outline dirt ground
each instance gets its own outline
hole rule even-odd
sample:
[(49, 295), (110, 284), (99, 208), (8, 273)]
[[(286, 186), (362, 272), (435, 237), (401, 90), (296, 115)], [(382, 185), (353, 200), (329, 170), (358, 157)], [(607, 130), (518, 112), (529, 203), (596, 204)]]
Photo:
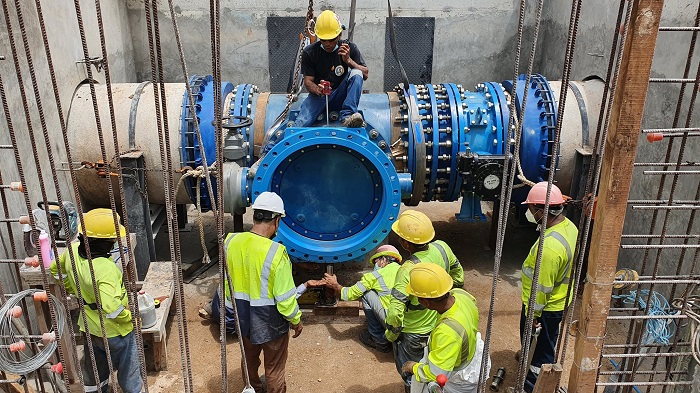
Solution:
[[(288, 392), (321, 391), (355, 393), (363, 392), (402, 393), (403, 388), (391, 354), (379, 353), (363, 346), (357, 337), (363, 327), (361, 318), (358, 323), (319, 323), (306, 317), (304, 329), (300, 337), (290, 340), (289, 353), (286, 370)], [(507, 230), (493, 317), (494, 321), (491, 345), (492, 376), (499, 367), (506, 367), (507, 373), (501, 391), (515, 384), (517, 367), (514, 355), (519, 348), (520, 291), (518, 286), (521, 262), (538, 235), (534, 228), (516, 228), (511, 224)], [(459, 211), (460, 202), (447, 203), (422, 203), (417, 209), (423, 211), (433, 220), (437, 238), (447, 242), (462, 263), (465, 273), (465, 288), (477, 298), (480, 310), (480, 332), (485, 336), (491, 295), (494, 252), (488, 246), (490, 223), (464, 223), (456, 221), (453, 215)], [(185, 287), (186, 315), (192, 380), (195, 392), (221, 392), (221, 368), (218, 326), (197, 316), (200, 305), (210, 300), (218, 284), (218, 267), (213, 267)], [(172, 317), (168, 326), (168, 371), (149, 373), (149, 391), (153, 393), (182, 391), (183, 378), (180, 341), (177, 317)], [(227, 343), (227, 373), (230, 393), (241, 391), (244, 385), (241, 375), (239, 344), (236, 337), (229, 336)], [(198, 229), (194, 213), (190, 212), (188, 230), (181, 233), (183, 262), (191, 262), (202, 257)], [(340, 266), (338, 275), (341, 284), (350, 285), (363, 273), (358, 267), (349, 268)], [(205, 230), (210, 248), (215, 247), (215, 227), (210, 213), (205, 220)], [(563, 380), (567, 380), (571, 362), (566, 362)], [(573, 353), (573, 340), (570, 336), (568, 357)], [(252, 223), (247, 214), (244, 218), (246, 230)], [(390, 237), (389, 242), (397, 246), (396, 238)], [(167, 245), (160, 245), (164, 252), (167, 259)]]

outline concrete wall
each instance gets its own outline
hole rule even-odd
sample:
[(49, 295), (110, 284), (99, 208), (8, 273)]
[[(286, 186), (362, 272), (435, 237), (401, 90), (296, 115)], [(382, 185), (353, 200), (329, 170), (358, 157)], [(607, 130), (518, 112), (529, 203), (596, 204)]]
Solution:
[[(511, 0), (480, 0), (467, 2), (456, 0), (433, 2), (421, 0), (396, 0), (391, 4), (396, 16), (436, 17), (433, 69), (433, 82), (454, 82), (471, 86), (482, 81), (501, 80), (513, 77), (512, 61), (517, 33), (518, 2)], [(269, 90), (269, 81), (266, 18), (270, 15), (304, 17), (308, 5), (306, 1), (294, 0), (285, 2), (265, 0), (259, 1), (221, 1), (221, 14), (222, 78), (236, 83), (254, 83), (264, 91)], [(383, 91), (386, 3), (374, 1), (360, 0), (357, 4), (354, 42), (359, 46), (370, 70), (370, 77), (364, 87), (373, 92)], [(190, 74), (211, 74), (209, 2), (203, 0), (185, 1), (174, 1), (186, 59)], [(127, 1), (130, 25), (133, 32), (137, 75), (139, 80), (150, 79), (150, 64), (143, 6), (141, 1)], [(168, 9), (164, 8), (159, 12), (166, 80), (170, 82), (182, 82), (183, 78), (175, 43), (172, 39), (172, 23)], [(314, 4), (316, 13), (328, 8), (334, 9), (344, 23), (348, 25), (350, 1), (321, 1)]]
[[(52, 147), (57, 167), (66, 168), (65, 151), (43, 44), (36, 12), (35, 2), (31, 0), (21, 0), (21, 10), (25, 21), (29, 46), (37, 77), (46, 122), (50, 135), (50, 143), (44, 140), (25, 55), (14, 5), (9, 5), (12, 27), (20, 59), (22, 75), (29, 102), (29, 113), (39, 149), (38, 155), (49, 200), (56, 200), (55, 186), (51, 176), (46, 147)], [(75, 63), (84, 57), (82, 48), (73, 0), (45, 0), (41, 2), (64, 115), (68, 112), (74, 90), (86, 77), (85, 65)], [(21, 161), (27, 181), (27, 187), (33, 206), (41, 199), (38, 176), (30, 142), (26, 119), (9, 43), (8, 30), (3, 15), (0, 22), (0, 54), (7, 59), (0, 62), (0, 75), (3, 81), (13, 126), (22, 155)], [(135, 79), (132, 43), (125, 7), (121, 1), (103, 1), (101, 6), (107, 35), (108, 58), (113, 82), (127, 82)], [(90, 56), (101, 56), (94, 1), (84, 0), (81, 4)], [(4, 184), (19, 180), (16, 163), (12, 150), (0, 150), (0, 171)], [(26, 206), (22, 194), (9, 191), (7, 205), (12, 218), (26, 213)], [(11, 258), (11, 246), (5, 225), (0, 225), (0, 252), (3, 258)], [(64, 200), (76, 200), (65, 172), (58, 172)], [(6, 292), (17, 290), (7, 270), (8, 265), (2, 264), (0, 278)], [(9, 132), (4, 114), (0, 118), (0, 144), (10, 144)], [(19, 257), (26, 256), (19, 240), (22, 234), (20, 224), (12, 224)], [(104, 82), (104, 73), (94, 73), (94, 77), (100, 82)]]
[[(596, 1), (584, 1), (571, 78), (580, 79), (591, 75), (606, 76), (612, 43), (618, 11), (618, 2)], [(551, 5), (545, 9), (540, 47), (549, 49), (539, 57), (537, 69), (550, 79), (561, 79), (570, 10), (565, 7)], [(685, 69), (692, 32), (660, 32), (653, 61), (651, 78), (681, 78)], [(680, 84), (657, 84), (651, 84), (648, 92), (642, 128), (668, 128), (672, 127), (680, 90)], [(661, 26), (693, 26), (698, 5), (696, 1), (680, 1), (666, 2), (662, 15)], [(644, 175), (643, 170), (661, 170), (661, 167), (636, 167), (629, 199), (657, 199), (661, 175)], [(635, 162), (664, 162), (668, 145), (668, 138), (651, 145), (642, 134)], [(652, 217), (652, 211), (628, 208), (624, 234), (649, 234)], [(699, 176), (679, 176), (675, 193), (675, 200), (696, 200)], [(691, 210), (676, 210), (669, 213), (666, 234), (685, 234), (691, 215)], [(676, 275), (679, 264), (680, 249), (663, 251), (659, 256), (659, 275)], [(643, 250), (621, 250), (619, 268), (627, 267), (641, 271), (645, 258)], [(697, 138), (690, 137), (682, 161), (696, 161), (700, 151)], [(687, 87), (678, 127), (685, 126), (690, 98), (690, 86)], [(689, 273), (695, 249), (688, 249), (680, 272)], [(651, 275), (657, 256), (654, 250), (648, 254), (644, 274)], [(694, 107), (695, 115), (689, 123), (689, 127), (699, 127), (698, 112), (700, 106), (697, 102)], [(699, 56), (696, 51), (690, 70), (689, 78), (695, 78)], [(680, 142), (677, 138), (669, 161), (677, 162)], [(661, 234), (665, 213), (659, 212), (655, 234)], [(672, 176), (668, 176), (662, 199), (668, 199)], [(645, 244), (644, 240), (623, 239), (622, 244)], [(698, 224), (691, 228), (691, 233), (698, 234)], [(655, 289), (664, 292), (669, 288), (660, 287)], [(697, 168), (683, 167), (688, 170)]]

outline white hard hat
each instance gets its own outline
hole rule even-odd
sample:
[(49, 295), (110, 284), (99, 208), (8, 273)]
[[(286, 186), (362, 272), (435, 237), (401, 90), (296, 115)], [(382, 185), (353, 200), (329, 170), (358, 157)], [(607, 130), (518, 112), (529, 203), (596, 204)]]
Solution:
[(258, 195), (254, 202), (252, 206), (254, 210), (262, 210), (280, 214), (284, 217), (285, 216), (284, 205), (283, 201), (280, 196), (273, 192), (266, 191)]

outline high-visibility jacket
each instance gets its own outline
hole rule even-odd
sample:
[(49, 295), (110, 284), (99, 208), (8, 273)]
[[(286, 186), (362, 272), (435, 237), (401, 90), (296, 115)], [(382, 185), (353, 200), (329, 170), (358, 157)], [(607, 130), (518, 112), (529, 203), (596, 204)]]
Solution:
[(444, 241), (438, 240), (429, 244), (426, 250), (416, 252), (409, 258), (415, 262), (422, 261), (429, 261), (444, 267), (453, 279), (453, 288), (461, 288), (464, 284), (464, 279), (463, 268), (458, 259), (448, 245)]
[[(278, 338), (289, 331), (289, 323), (296, 324), (300, 322), (301, 314), (296, 297), (296, 287), (293, 283), (291, 262), (284, 246), (269, 239), (250, 232), (229, 234), (225, 241), (226, 259), (233, 286), (233, 293), (236, 303), (241, 330), (241, 334), (249, 338), (252, 344), (261, 344)], [(227, 306), (232, 307), (231, 291), (226, 280), (225, 285)]]
[[(99, 257), (92, 259), (92, 264), (99, 295), (107, 339), (118, 336), (125, 336), (133, 330), (132, 317), (128, 307), (128, 300), (126, 296), (126, 290), (122, 278), (122, 274), (111, 258)], [(79, 243), (71, 244), (76, 267), (74, 273), (68, 249), (55, 261), (50, 265), (50, 272), (58, 281), (62, 280), (67, 292), (76, 295), (76, 277), (79, 283), (81, 295), (85, 304), (83, 309), (88, 323), (89, 334), (97, 336), (102, 336), (101, 326), (88, 258), (81, 258), (78, 252)], [(78, 317), (78, 324), (81, 331), (86, 332), (82, 317)], [(57, 262), (60, 263), (61, 270), (63, 277), (58, 276)]]
[[(578, 233), (577, 227), (568, 219), (564, 217), (564, 221), (545, 230), (544, 244), (539, 274), (539, 278), (534, 307), (534, 317), (539, 317), (543, 311), (563, 311), (566, 303), (566, 297), (570, 281), (573, 259)], [(530, 296), (539, 243), (539, 238), (532, 247), (522, 266), (521, 278), (522, 286), (522, 301), (526, 308), (526, 313)]]
[[(385, 321), (387, 326), (385, 334), (386, 338), (391, 341), (395, 341), (401, 333), (412, 333), (423, 334), (428, 333), (433, 330), (438, 316), (436, 311), (427, 309), (420, 304), (415, 296), (407, 295), (406, 288), (410, 278), (410, 272), (416, 264), (413, 260), (407, 259), (401, 266), (397, 272), (390, 302)], [(432, 263), (427, 261), (419, 263)]]
[(437, 375), (444, 374), (449, 378), (453, 373), (466, 368), (474, 357), (477, 346), (477, 339), (479, 316), (475, 298), (461, 288), (450, 290), (456, 301), (449, 309), (439, 316), (435, 329), (431, 332), (428, 347), (427, 362), (416, 363), (413, 368), (413, 373), (419, 382), (435, 381)]
[(392, 262), (380, 269), (364, 274), (359, 281), (350, 287), (342, 287), (340, 294), (340, 299), (346, 301), (359, 299), (365, 293), (370, 290), (375, 290), (378, 294), (384, 310), (389, 307), (391, 296), (391, 290), (393, 289), (397, 271), (401, 265)]

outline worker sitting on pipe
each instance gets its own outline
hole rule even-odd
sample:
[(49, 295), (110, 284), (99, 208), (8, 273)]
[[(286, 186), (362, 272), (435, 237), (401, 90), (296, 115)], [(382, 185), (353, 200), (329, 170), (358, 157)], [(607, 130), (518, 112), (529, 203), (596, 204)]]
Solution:
[[(115, 226), (113, 212), (109, 209), (93, 209), (83, 216), (85, 228), (79, 228), (79, 243), (73, 243), (50, 267), (51, 274), (59, 280), (57, 263), (60, 264), (63, 282), (67, 292), (76, 295), (77, 282), (84, 303), (78, 323), (80, 330), (84, 333), (86, 341), (82, 369), (86, 391), (107, 393), (110, 374), (104, 340), (106, 337), (113, 366), (116, 370), (118, 383), (124, 393), (138, 393), (142, 391), (143, 385), (140, 373), (136, 342), (133, 332), (132, 318), (121, 273), (110, 256), (117, 237), (125, 237), (126, 229), (120, 224), (118, 230)], [(91, 341), (94, 357), (89, 355), (87, 339)], [(96, 381), (93, 369), (93, 361), (98, 373), (99, 381)], [(104, 333), (101, 324), (101, 319), (104, 323)], [(100, 306), (96, 305), (99, 295)], [(86, 327), (83, 317), (88, 322)]]
[(374, 270), (363, 275), (360, 280), (350, 287), (344, 287), (339, 284), (335, 275), (324, 274), (328, 287), (333, 288), (340, 299), (345, 301), (361, 299), (367, 322), (367, 330), (360, 331), (359, 340), (365, 345), (381, 352), (387, 353), (392, 351), (392, 344), (384, 337), (386, 312), (389, 304), (396, 274), (402, 261), (402, 257), (394, 246), (384, 245), (378, 248), (376, 253), (370, 258), (370, 262), (375, 266)]
[(385, 335), (388, 340), (394, 342), (395, 360), (396, 366), (404, 381), (406, 392), (410, 391), (411, 375), (401, 372), (404, 362), (420, 360), (429, 335), (433, 329), (437, 320), (437, 313), (422, 306), (416, 297), (409, 294), (406, 290), (411, 269), (423, 263), (433, 263), (444, 269), (452, 278), (452, 287), (462, 287), (464, 282), (463, 275), (463, 269), (459, 261), (446, 243), (442, 241), (431, 242), (436, 235), (431, 221), (425, 214), (414, 210), (407, 210), (400, 214), (397, 220), (392, 224), (392, 230), (400, 237), (399, 242), (403, 248), (412, 254), (398, 270), (386, 319), (387, 328)]
[[(408, 361), (403, 364), (402, 372), (412, 374), (411, 393), (428, 393), (428, 383), (436, 381), (438, 375), (443, 374), (448, 378), (442, 393), (477, 393), (484, 345), (478, 330), (479, 316), (475, 298), (470, 294), (461, 288), (452, 289), (453, 283), (451, 278), (444, 268), (432, 263), (421, 263), (411, 270), (409, 283), (406, 287), (407, 293), (416, 297), (421, 305), (427, 309), (436, 311), (439, 315), (435, 328), (431, 333), (424, 355), (419, 362)], [(484, 375), (489, 376), (490, 360)]]
[[(319, 15), (315, 24), (315, 33), (319, 40), (305, 47), (302, 54), (301, 70), (304, 76), (304, 85), (310, 94), (303, 102), (293, 125), (297, 127), (310, 127), (324, 110), (327, 102), (330, 110), (340, 110), (340, 119), (344, 127), (361, 127), (364, 121), (362, 115), (357, 110), (362, 90), (363, 82), (368, 76), (368, 69), (360, 51), (354, 43), (341, 39), (343, 27), (335, 13), (327, 9)], [(330, 82), (331, 91), (329, 98), (324, 97), (323, 81)]]

